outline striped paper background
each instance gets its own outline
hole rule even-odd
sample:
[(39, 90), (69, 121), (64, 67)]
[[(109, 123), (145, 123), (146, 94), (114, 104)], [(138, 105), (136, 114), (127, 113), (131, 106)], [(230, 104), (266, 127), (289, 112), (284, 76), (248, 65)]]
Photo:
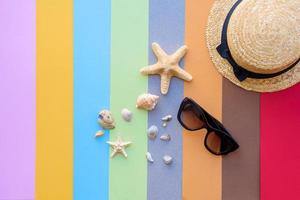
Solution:
[[(22, 0), (0, 0), (0, 200), (204, 200), (299, 200), (300, 181), (300, 84), (281, 92), (261, 94), (243, 90), (220, 76), (214, 68), (207, 51), (205, 37), (205, 30), (208, 14), (214, 0), (184, 0)], [(192, 133), (181, 128), (175, 118), (180, 102), (186, 96), (191, 97), (218, 119), (229, 129), (240, 145), (240, 150), (223, 157), (218, 157), (208, 153), (203, 144), (205, 130)], [(148, 92), (160, 95), (159, 76), (143, 76), (138, 72), (141, 67), (154, 63), (156, 59), (151, 49), (151, 42), (158, 42), (168, 53), (172, 53), (185, 43), (189, 49), (185, 58), (179, 65), (193, 75), (193, 82), (187, 83), (173, 78), (168, 95), (162, 96), (155, 110), (149, 113), (135, 108), (136, 97), (141, 93)], [(97, 114), (102, 109), (110, 109), (114, 114), (117, 125), (114, 130), (106, 131), (104, 136), (95, 139), (94, 135), (100, 128), (97, 122)], [(111, 160), (109, 147), (105, 141), (116, 139), (117, 134), (134, 143), (127, 150), (128, 158), (117, 156)], [(172, 138), (168, 143), (158, 140), (148, 141), (146, 130), (151, 125), (158, 125), (161, 133), (169, 133)], [(121, 120), (120, 111), (125, 107), (132, 110), (134, 115), (131, 124)], [(174, 118), (165, 129), (161, 127), (161, 117), (171, 113)], [(169, 166), (164, 165), (161, 158), (165, 154), (171, 155), (175, 161)], [(144, 158), (147, 151), (151, 152), (155, 162), (151, 164)]]

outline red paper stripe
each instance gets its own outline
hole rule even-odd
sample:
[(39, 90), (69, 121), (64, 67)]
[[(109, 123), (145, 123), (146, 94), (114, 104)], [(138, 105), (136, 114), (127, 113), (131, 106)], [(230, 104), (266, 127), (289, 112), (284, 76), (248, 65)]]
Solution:
[(267, 93), (261, 95), (261, 200), (293, 200), (300, 199), (299, 190), (300, 192), (300, 83), (290, 89), (275, 93)]

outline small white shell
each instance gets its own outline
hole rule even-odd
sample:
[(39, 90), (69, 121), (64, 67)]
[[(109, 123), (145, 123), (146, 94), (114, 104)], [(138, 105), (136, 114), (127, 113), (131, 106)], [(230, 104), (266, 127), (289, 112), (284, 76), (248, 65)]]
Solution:
[(121, 113), (122, 117), (125, 121), (130, 122), (132, 118), (132, 114), (133, 115), (131, 111), (126, 108), (125, 108), (123, 109), (122, 109)]
[(146, 94), (142, 94), (138, 96), (136, 103), (136, 107), (139, 108), (144, 109), (149, 111), (154, 109), (156, 105), (158, 102), (159, 96), (150, 94), (150, 93)]
[(170, 141), (171, 140), (171, 136), (168, 134), (163, 134), (160, 138), (161, 140), (166, 141)]
[(168, 115), (164, 116), (161, 120), (167, 122), (172, 120), (172, 115)]
[(152, 163), (155, 161), (153, 159), (151, 153), (147, 152), (146, 155), (147, 160)]
[(114, 119), (111, 112), (107, 110), (104, 110), (100, 111), (100, 112), (98, 116), (98, 121), (101, 126), (106, 129), (111, 129), (115, 128), (115, 124)]
[(167, 165), (171, 164), (173, 160), (173, 158), (171, 156), (167, 155), (166, 154), (163, 158), (164, 163)]
[(157, 126), (153, 125), (149, 128), (148, 127), (147, 134), (149, 139), (154, 140), (156, 137), (158, 133), (158, 129)]
[(168, 126), (167, 125), (167, 123), (165, 122), (161, 125), (164, 127)]

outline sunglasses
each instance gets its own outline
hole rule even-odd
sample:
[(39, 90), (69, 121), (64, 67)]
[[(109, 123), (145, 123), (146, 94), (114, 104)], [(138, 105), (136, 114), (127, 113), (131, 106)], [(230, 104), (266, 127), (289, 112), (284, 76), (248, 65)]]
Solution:
[(205, 137), (204, 144), (207, 150), (213, 154), (218, 155), (225, 155), (229, 153), (234, 151), (240, 147), (230, 134), (220, 122), (212, 116), (193, 100), (186, 97), (182, 102), (179, 109), (177, 117), (178, 120), (183, 127), (188, 130), (193, 131), (199, 130), (204, 128), (207, 129), (207, 133)]

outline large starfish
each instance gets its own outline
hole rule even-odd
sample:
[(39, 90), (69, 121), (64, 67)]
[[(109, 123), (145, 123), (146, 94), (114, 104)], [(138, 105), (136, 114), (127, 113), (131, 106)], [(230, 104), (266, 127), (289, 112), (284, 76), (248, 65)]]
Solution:
[(159, 44), (155, 43), (152, 43), (152, 49), (154, 53), (157, 58), (157, 63), (153, 65), (147, 66), (141, 69), (140, 72), (144, 75), (148, 75), (159, 74), (161, 78), (161, 93), (163, 94), (167, 94), (168, 92), (169, 87), (171, 79), (173, 76), (177, 77), (186, 81), (190, 81), (192, 80), (192, 76), (180, 67), (179, 64), (180, 60), (183, 58), (187, 51), (187, 46), (183, 46), (179, 48), (176, 52), (171, 55), (169, 55), (161, 48)]
[(122, 154), (127, 158), (128, 156), (125, 150), (125, 148), (131, 144), (131, 142), (124, 142), (120, 136), (118, 136), (116, 141), (112, 142), (110, 141), (106, 142), (112, 147), (112, 150), (111, 157), (114, 157), (117, 153), (121, 153)]

